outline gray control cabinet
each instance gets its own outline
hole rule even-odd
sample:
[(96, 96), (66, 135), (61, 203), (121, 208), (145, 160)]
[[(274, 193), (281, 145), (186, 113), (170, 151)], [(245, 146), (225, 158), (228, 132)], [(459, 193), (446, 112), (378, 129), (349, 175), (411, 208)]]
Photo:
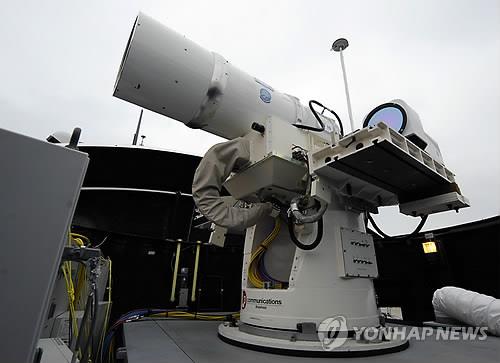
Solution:
[(0, 129), (0, 242), (1, 246), (0, 259), (0, 309), (2, 316), (0, 323), (0, 362), (5, 363), (32, 363), (43, 323), (46, 318), (49, 300), (57, 273), (64, 245), (68, 239), (68, 233), (89, 160), (87, 154), (43, 141)]

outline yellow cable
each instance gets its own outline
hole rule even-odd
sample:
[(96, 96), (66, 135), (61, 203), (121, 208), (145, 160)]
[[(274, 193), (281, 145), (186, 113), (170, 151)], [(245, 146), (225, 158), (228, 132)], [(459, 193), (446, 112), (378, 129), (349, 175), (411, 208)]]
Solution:
[[(79, 268), (77, 273), (76, 290), (73, 281), (73, 274), (71, 261), (67, 261), (62, 264), (61, 268), (64, 276), (68, 299), (68, 306), (69, 314), (72, 324), (72, 332), (74, 339), (78, 337), (78, 324), (76, 315), (75, 302), (78, 304), (81, 296), (81, 290), (85, 280), (85, 269)], [(84, 240), (90, 245), (90, 240), (85, 236), (71, 232), (71, 230), (68, 230), (68, 244), (70, 247), (74, 243), (81, 248), (84, 244)]]
[[(65, 282), (68, 298), (68, 303), (69, 317), (72, 323), (73, 336), (75, 339), (78, 335), (78, 331), (77, 322), (74, 305), (75, 297), (75, 291), (72, 278), (72, 270), (70, 261), (65, 261), (61, 266), (62, 271), (64, 276)], [(71, 240), (72, 242), (71, 234), (70, 230), (68, 230), (68, 245), (71, 246)]]
[(83, 240), (79, 238), (72, 238), (75, 243), (78, 247), (83, 247), (84, 245)]
[[(86, 278), (86, 270), (84, 265), (80, 265), (78, 269), (77, 276), (75, 294), (75, 302), (76, 302), (75, 306), (78, 308), (82, 308), (82, 304), (81, 297), (85, 296)], [(83, 290), (83, 295), (82, 293)]]
[[(275, 223), (274, 227), (272, 231), (252, 254), (251, 256), (248, 274), (248, 277), (253, 286), (257, 288), (264, 288), (264, 281), (261, 280), (258, 274), (257, 265), (258, 265), (258, 261), (261, 256), (267, 249), (267, 248), (278, 235), (281, 227), (281, 223), (279, 217), (275, 219)], [(281, 288), (281, 283), (276, 287)]]
[[(87, 237), (83, 235), (76, 233), (71, 233), (71, 237), (75, 238), (74, 239), (78, 238), (85, 241), (88, 244), (86, 245), (90, 245), (90, 239)], [(83, 242), (82, 243), (83, 245)]]
[(66, 262), (62, 264), (62, 269), (65, 281), (68, 297), (68, 308), (70, 317), (72, 324), (73, 335), (76, 339), (78, 333), (77, 321), (74, 306), (74, 302), (75, 296), (74, 287), (72, 283), (70, 262)]
[[(78, 338), (78, 325), (76, 316), (75, 305), (80, 302), (81, 292), (86, 280), (86, 273), (85, 268), (79, 267), (76, 278), (76, 290), (73, 281), (73, 274), (71, 261), (62, 262), (61, 268), (65, 281), (68, 298), (68, 306), (69, 314), (72, 324), (72, 329), (73, 339)], [(73, 243), (80, 247), (85, 245), (84, 240), (90, 246), (90, 239), (80, 234), (73, 233), (68, 229), (68, 245), (72, 246)]]
[[(227, 317), (227, 315), (215, 315), (199, 313), (194, 313), (183, 311), (167, 311), (169, 312), (154, 314), (150, 317), (163, 317), (178, 318), (202, 320), (221, 321), (225, 320)], [(234, 313), (236, 314), (231, 314), (234, 318), (238, 318), (240, 313)]]

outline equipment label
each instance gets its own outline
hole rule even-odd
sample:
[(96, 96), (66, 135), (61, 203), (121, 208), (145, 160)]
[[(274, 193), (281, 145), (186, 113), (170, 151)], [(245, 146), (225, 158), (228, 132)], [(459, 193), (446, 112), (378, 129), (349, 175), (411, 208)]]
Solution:
[(270, 103), (272, 98), (271, 94), (267, 89), (263, 88), (261, 88), (260, 91), (260, 99), (264, 102), (266, 103)]

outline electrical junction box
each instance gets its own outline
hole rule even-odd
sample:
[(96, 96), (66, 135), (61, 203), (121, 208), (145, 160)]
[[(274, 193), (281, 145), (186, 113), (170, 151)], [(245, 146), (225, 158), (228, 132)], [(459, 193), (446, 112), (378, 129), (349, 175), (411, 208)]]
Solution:
[(378, 278), (378, 271), (375, 251), (373, 237), (369, 234), (354, 230), (345, 228), (341, 228), (342, 251), (343, 263), (340, 264), (341, 268), (341, 276), (346, 277), (353, 277), (374, 278)]

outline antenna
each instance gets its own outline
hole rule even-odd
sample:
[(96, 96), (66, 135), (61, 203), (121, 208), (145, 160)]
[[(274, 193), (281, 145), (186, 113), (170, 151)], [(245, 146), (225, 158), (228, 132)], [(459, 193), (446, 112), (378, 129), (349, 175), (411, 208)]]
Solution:
[(354, 123), (352, 113), (350, 98), (349, 94), (347, 78), (344, 61), (343, 52), (349, 45), (347, 39), (343, 38), (336, 39), (333, 44), (331, 50), (336, 51), (334, 52), (339, 52), (340, 56), (342, 70), (346, 96), (348, 111), (350, 122), (351, 132), (355, 130), (354, 127)]
[(141, 125), (142, 118), (143, 114), (143, 109), (141, 109), (139, 118), (137, 126), (136, 133), (134, 135), (132, 145), (137, 145), (138, 137)]

